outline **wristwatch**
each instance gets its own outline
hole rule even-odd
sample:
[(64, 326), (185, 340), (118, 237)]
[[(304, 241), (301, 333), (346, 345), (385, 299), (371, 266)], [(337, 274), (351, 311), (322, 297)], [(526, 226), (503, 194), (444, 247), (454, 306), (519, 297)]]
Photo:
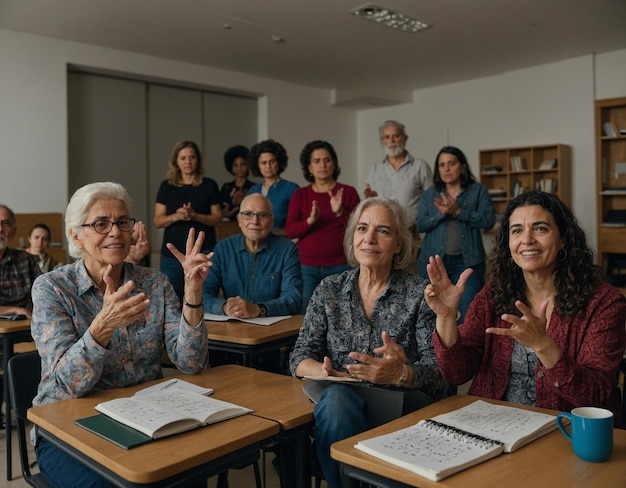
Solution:
[(259, 312), (259, 317), (263, 318), (267, 316), (268, 310), (265, 304), (258, 304)]

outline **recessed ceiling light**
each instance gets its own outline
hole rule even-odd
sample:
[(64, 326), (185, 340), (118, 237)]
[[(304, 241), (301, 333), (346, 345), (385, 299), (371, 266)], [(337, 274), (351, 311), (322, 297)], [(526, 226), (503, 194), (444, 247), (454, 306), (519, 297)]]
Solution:
[(355, 16), (405, 32), (410, 33), (414, 33), (429, 27), (429, 25), (420, 21), (408, 17), (400, 13), (395, 12), (389, 9), (377, 6), (373, 4), (369, 4), (358, 8), (350, 12)]

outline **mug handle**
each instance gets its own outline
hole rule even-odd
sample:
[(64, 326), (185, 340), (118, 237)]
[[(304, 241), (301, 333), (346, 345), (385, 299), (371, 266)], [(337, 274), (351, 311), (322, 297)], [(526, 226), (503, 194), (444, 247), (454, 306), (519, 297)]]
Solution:
[(570, 413), (566, 412), (561, 412), (563, 413), (559, 413), (556, 419), (556, 422), (559, 429), (566, 437), (570, 442), (572, 442), (572, 438), (565, 428), (562, 422), (562, 418), (568, 418), (571, 424), (572, 417)]

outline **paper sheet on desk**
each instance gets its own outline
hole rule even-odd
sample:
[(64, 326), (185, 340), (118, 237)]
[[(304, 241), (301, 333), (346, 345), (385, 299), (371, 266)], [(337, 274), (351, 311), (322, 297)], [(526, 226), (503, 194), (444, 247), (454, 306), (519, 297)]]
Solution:
[(263, 317), (240, 319), (235, 318), (223, 315), (219, 315), (208, 313), (204, 313), (204, 319), (210, 321), (216, 321), (223, 322), (233, 320), (257, 325), (268, 326), (291, 317), (291, 315), (283, 316)]

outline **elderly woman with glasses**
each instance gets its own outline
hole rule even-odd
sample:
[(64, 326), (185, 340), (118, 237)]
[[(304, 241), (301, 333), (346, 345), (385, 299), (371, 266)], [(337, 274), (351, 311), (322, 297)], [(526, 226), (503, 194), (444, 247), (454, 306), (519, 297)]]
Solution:
[[(34, 305), (31, 329), (42, 363), (42, 376), (33, 405), (45, 404), (68, 398), (76, 398), (101, 390), (138, 384), (162, 377), (161, 361), (163, 346), (172, 362), (181, 372), (191, 374), (200, 372), (208, 361), (207, 331), (203, 321), (202, 286), (209, 272), (211, 255), (201, 253), (204, 233), (195, 234), (193, 227), (189, 232), (184, 255), (169, 243), (168, 247), (184, 270), (184, 293), (182, 315), (177, 297), (167, 277), (154, 269), (137, 266), (124, 261), (130, 250), (135, 219), (131, 217), (131, 200), (124, 187), (115, 183), (101, 182), (87, 185), (75, 191), (66, 209), (65, 226), (70, 255), (78, 259), (73, 263), (45, 274), (35, 281), (32, 291)], [(110, 486), (102, 478), (43, 439), (36, 437), (36, 451), (40, 470), (52, 486)]]

